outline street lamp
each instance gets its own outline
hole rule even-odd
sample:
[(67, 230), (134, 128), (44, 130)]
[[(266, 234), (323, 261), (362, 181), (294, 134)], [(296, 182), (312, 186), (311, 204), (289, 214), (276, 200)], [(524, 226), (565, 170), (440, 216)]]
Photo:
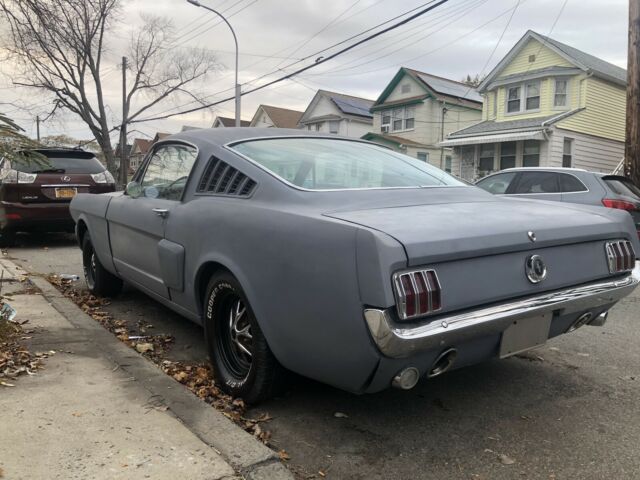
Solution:
[(241, 124), (240, 115), (241, 117), (241, 88), (238, 82), (238, 44), (235, 32), (231, 25), (223, 15), (217, 11), (207, 6), (202, 4), (197, 0), (187, 0), (187, 2), (210, 11), (219, 16), (227, 25), (231, 31), (235, 44), (235, 126), (240, 128)]

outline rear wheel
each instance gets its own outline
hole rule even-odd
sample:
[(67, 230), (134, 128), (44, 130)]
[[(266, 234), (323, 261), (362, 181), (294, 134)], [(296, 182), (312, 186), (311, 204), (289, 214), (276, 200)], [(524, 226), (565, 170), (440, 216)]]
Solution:
[(273, 355), (259, 326), (243, 291), (236, 279), (228, 273), (220, 273), (212, 277), (208, 286), (204, 304), (205, 320), (205, 335), (210, 358), (215, 372), (217, 382), (224, 391), (232, 396), (242, 398), (248, 403), (258, 403), (271, 397), (283, 386), (286, 372)]
[(89, 234), (85, 233), (82, 244), (83, 258), (83, 267), (84, 275), (87, 286), (91, 293), (102, 296), (112, 297), (116, 295), (121, 291), (123, 283), (121, 279), (112, 274), (103, 267), (95, 253)]

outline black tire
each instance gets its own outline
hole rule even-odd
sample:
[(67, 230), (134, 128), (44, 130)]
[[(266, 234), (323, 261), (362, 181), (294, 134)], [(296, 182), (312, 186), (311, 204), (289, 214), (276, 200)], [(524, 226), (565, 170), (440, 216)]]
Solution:
[(273, 355), (261, 330), (249, 303), (238, 281), (230, 273), (222, 272), (215, 275), (210, 279), (204, 300), (204, 328), (206, 341), (217, 384), (223, 390), (231, 396), (242, 398), (246, 403), (253, 404), (261, 402), (277, 394), (285, 384), (286, 372)]
[(121, 291), (123, 283), (121, 279), (112, 274), (103, 267), (94, 251), (94, 249), (88, 231), (84, 236), (82, 244), (83, 260), (83, 267), (84, 275), (87, 286), (91, 293), (96, 295), (110, 297), (116, 296)]
[(14, 246), (16, 241), (16, 232), (9, 230), (0, 230), (0, 248), (6, 248)]

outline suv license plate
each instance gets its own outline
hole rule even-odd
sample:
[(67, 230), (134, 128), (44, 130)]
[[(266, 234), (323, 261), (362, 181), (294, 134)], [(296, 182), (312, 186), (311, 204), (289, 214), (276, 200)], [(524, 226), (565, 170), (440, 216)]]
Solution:
[(532, 317), (515, 320), (503, 333), (500, 346), (500, 358), (505, 358), (545, 344), (548, 339), (552, 316), (552, 312)]
[(74, 188), (56, 188), (55, 192), (56, 194), (56, 198), (60, 198), (64, 199), (69, 198), (73, 198), (76, 194), (78, 189)]

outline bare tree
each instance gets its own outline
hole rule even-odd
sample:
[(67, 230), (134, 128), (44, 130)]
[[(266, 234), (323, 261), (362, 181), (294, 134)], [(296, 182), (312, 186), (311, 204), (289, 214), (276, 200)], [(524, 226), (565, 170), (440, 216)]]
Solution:
[(37, 147), (38, 144), (24, 135), (24, 130), (19, 126), (10, 118), (0, 112), (0, 159), (8, 158), (11, 159), (15, 156), (17, 151), (24, 148), (28, 149)]
[(466, 77), (461, 80), (461, 83), (463, 83), (471, 87), (476, 88), (482, 83), (483, 78), (482, 77), (481, 79), (479, 74), (475, 74), (475, 76), (472, 76), (468, 74), (467, 73)]
[[(14, 84), (46, 92), (53, 98), (52, 112), (61, 109), (73, 112), (87, 125), (104, 154), (108, 170), (115, 173), (116, 163), (110, 135), (118, 127), (112, 125), (108, 117), (102, 75), (107, 42), (120, 19), (121, 0), (0, 0), (0, 10), (8, 26), (8, 34), (3, 46), (15, 70), (13, 80)], [(199, 102), (203, 96), (194, 90), (199, 82), (219, 67), (211, 51), (196, 49), (177, 49), (173, 47), (173, 28), (170, 20), (148, 16), (143, 18), (144, 25), (131, 36), (128, 49), (130, 82), (124, 100), (122, 124), (127, 124), (152, 108), (177, 96), (187, 96)]]

